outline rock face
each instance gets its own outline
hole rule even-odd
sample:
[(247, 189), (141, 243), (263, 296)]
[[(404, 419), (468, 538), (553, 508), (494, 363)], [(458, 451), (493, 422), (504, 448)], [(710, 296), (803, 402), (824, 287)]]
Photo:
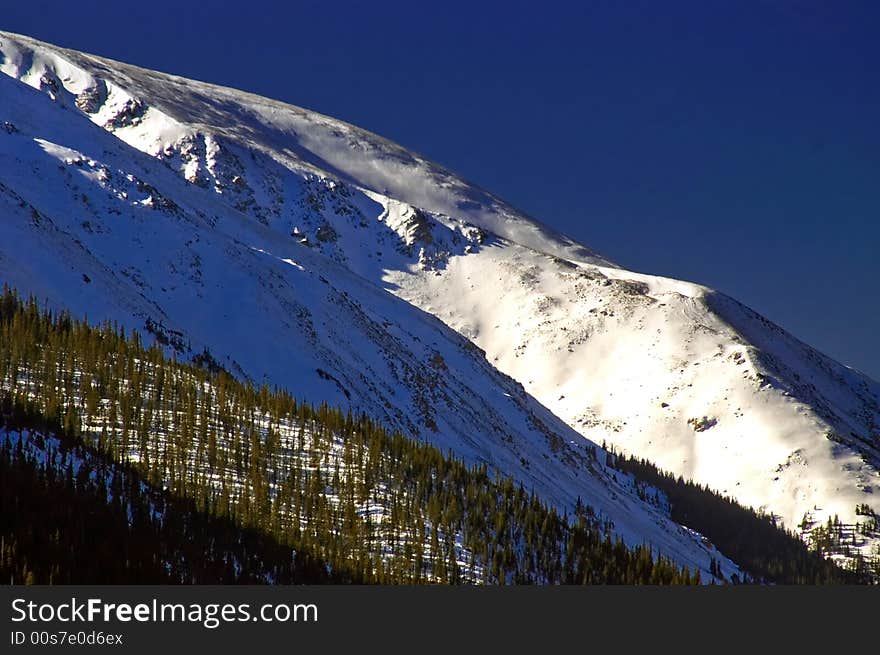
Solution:
[[(111, 318), (162, 337), (183, 355), (210, 350), (222, 366), (238, 374), (282, 385), (313, 400), (352, 405), (413, 436), (429, 439), (473, 461), (487, 461), (516, 476), (563, 507), (592, 494), (628, 538), (653, 540), (683, 560), (698, 560), (706, 552), (619, 485), (588, 452), (592, 444), (606, 442), (779, 516), (792, 530), (836, 516), (852, 526), (880, 488), (880, 385), (820, 354), (731, 298), (695, 284), (629, 272), (518, 212), (502, 201), (391, 142), (339, 121), (265, 98), (153, 72), (4, 33), (0, 50), (0, 121), (1, 280), (95, 318)], [(852, 549), (869, 555), (880, 536), (865, 530)]]

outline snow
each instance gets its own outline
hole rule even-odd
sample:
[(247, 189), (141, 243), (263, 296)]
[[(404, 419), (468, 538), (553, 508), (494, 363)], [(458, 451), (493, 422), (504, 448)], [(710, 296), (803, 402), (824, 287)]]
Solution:
[(619, 533), (632, 543), (650, 542), (682, 562), (708, 569), (707, 548), (583, 455), (591, 444), (608, 443), (778, 515), (793, 529), (807, 512), (820, 521), (835, 514), (853, 523), (855, 506), (880, 488), (880, 384), (826, 358), (736, 302), (697, 284), (622, 270), (593, 251), (521, 214), (495, 197), (393, 143), (335, 119), (246, 93), (141, 69), (2, 32), (0, 39), (0, 121), (12, 122), (19, 132), (0, 136), (0, 280), (94, 319), (111, 319), (142, 331), (148, 318), (200, 352), (206, 346), (232, 373), (286, 387), (310, 401), (355, 406), (405, 433), (451, 449), (468, 461), (488, 463), (524, 482), (556, 506), (571, 508), (579, 495), (615, 521)]

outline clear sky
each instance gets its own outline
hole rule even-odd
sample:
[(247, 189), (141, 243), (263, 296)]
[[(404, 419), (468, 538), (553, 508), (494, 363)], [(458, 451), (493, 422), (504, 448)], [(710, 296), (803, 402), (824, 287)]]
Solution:
[(236, 2), (33, 0), (2, 7), (0, 28), (151, 68), (256, 92), (329, 114), (386, 136), (452, 169), (630, 269), (698, 281), (731, 294), (821, 350), (880, 379), (880, 11), (880, 3), (811, 0), (585, 1), (320, 1), (316, 2), (241, 0)]

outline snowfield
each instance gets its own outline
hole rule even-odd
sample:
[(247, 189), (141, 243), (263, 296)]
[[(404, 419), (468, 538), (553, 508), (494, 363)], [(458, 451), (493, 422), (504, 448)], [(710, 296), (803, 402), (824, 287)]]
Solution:
[[(620, 535), (631, 543), (651, 542), (665, 554), (707, 573), (713, 547), (638, 498), (630, 481), (590, 459), (587, 449), (604, 441), (778, 516), (793, 530), (834, 518), (855, 524), (857, 504), (880, 505), (880, 384), (826, 357), (729, 297), (695, 284), (629, 272), (410, 151), (346, 123), (272, 100), (63, 49), (12, 34), (0, 33), (0, 281), (94, 320), (110, 319), (153, 335), (186, 359), (208, 348), (220, 364), (239, 376), (283, 386), (309, 401), (352, 406), (406, 433), (508, 473), (559, 507), (572, 508), (579, 496), (613, 520)], [(866, 556), (877, 550), (879, 540), (865, 536), (856, 546)], [(722, 561), (727, 575), (737, 570), (734, 562)]]

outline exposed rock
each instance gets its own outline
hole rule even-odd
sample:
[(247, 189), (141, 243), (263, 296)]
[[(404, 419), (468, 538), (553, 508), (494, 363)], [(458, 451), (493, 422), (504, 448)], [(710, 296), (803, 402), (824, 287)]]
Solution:
[(690, 418), (686, 421), (693, 429), (696, 432), (703, 432), (715, 426), (718, 422), (717, 418), (704, 416), (700, 418)]

